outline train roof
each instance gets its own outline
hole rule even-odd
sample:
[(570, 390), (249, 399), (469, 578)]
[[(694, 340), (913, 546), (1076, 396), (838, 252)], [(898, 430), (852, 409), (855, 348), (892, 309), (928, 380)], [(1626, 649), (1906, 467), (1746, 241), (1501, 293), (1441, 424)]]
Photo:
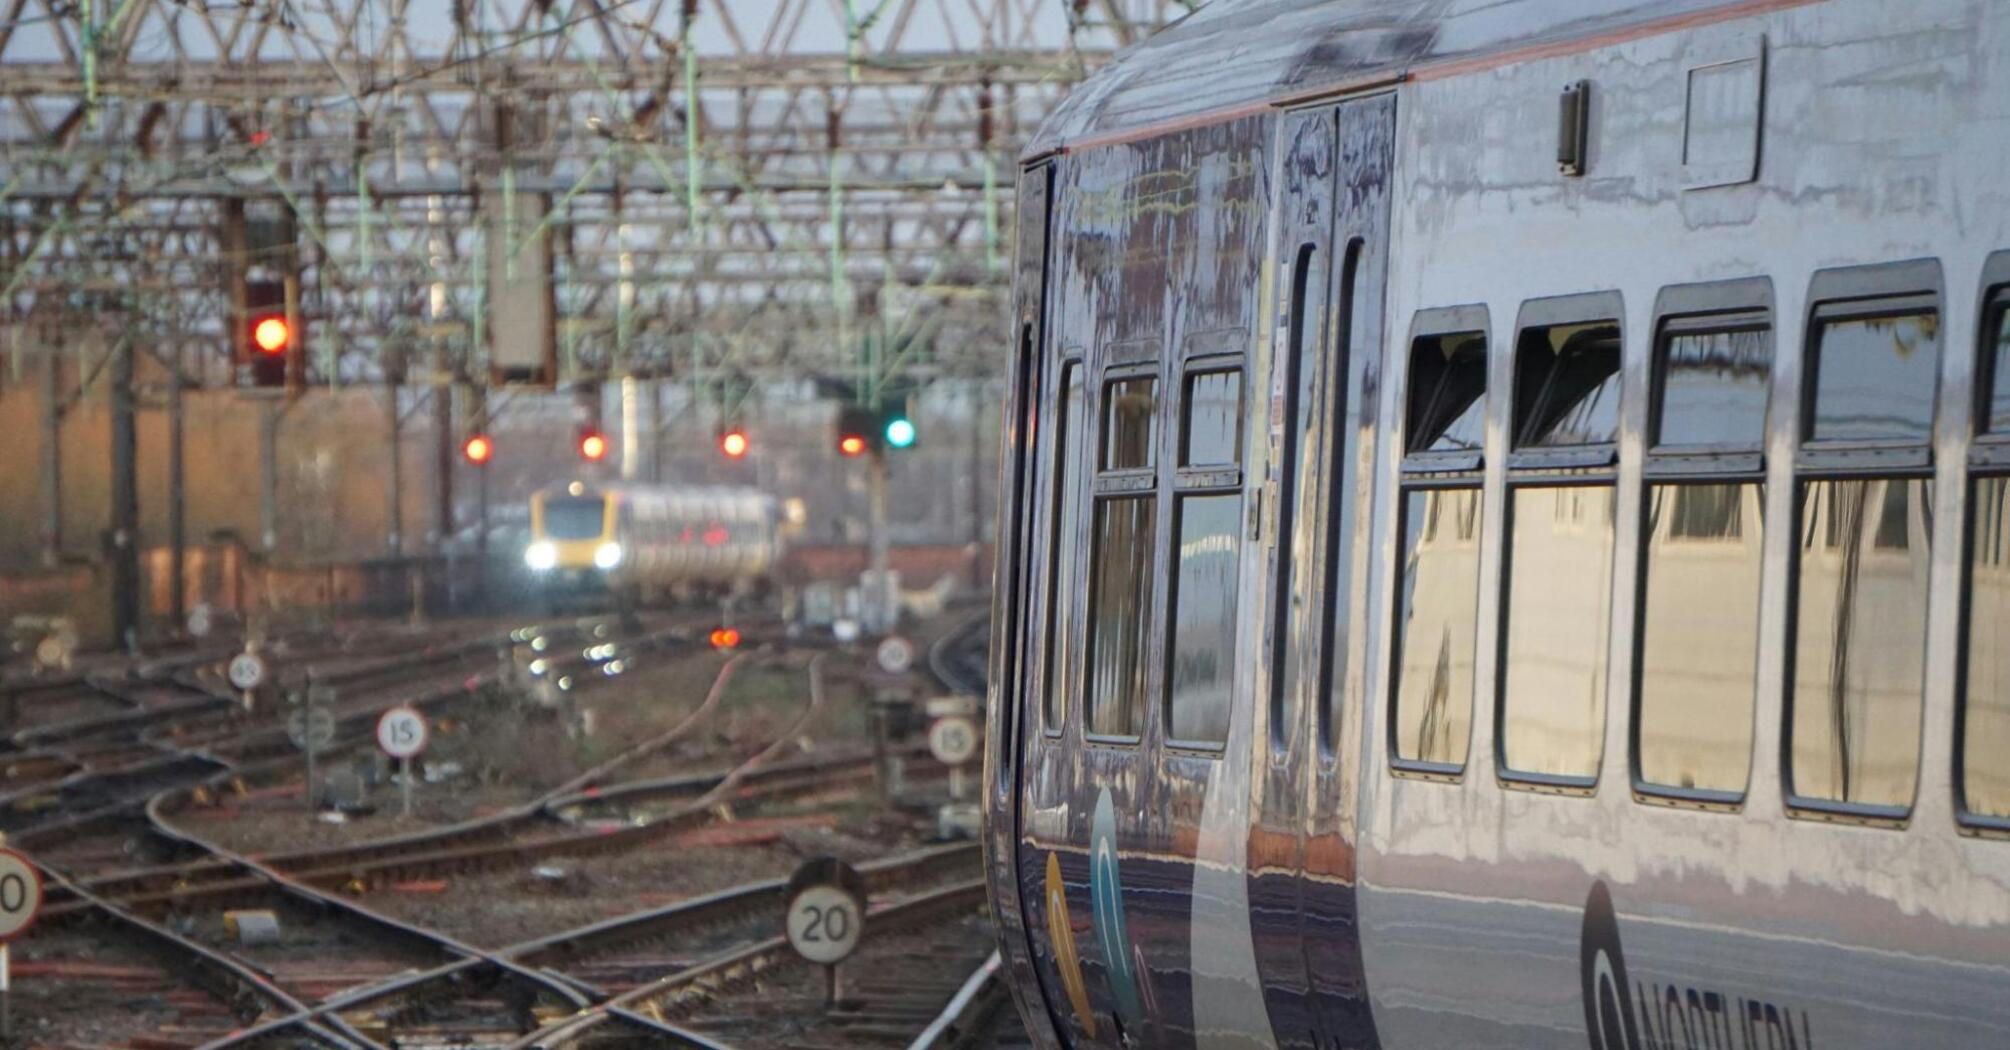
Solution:
[(1821, 0), (1217, 0), (1125, 52), (1085, 80), (1045, 122), (1026, 150), (1026, 158), (1226, 119), (1292, 99), (1371, 86), (1428, 70), (1455, 71), (1468, 65), (1541, 57), (1577, 43), (1671, 30), (1696, 21), (1711, 21), (1813, 3)]

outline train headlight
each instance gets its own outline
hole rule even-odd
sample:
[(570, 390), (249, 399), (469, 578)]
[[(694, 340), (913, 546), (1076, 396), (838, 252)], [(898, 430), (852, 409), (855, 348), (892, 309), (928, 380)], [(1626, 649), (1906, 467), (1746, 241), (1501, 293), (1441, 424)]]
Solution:
[(525, 553), (525, 564), (534, 571), (547, 571), (556, 567), (558, 558), (556, 546), (549, 541), (539, 541), (530, 544)]
[(594, 560), (596, 567), (603, 570), (610, 570), (616, 568), (622, 561), (624, 554), (623, 549), (619, 543), (610, 542), (601, 544), (595, 551)]

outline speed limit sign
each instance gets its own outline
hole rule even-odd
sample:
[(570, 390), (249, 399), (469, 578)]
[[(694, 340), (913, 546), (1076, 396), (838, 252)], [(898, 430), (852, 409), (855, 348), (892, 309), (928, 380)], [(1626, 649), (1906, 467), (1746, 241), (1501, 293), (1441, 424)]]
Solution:
[(227, 676), (232, 686), (242, 691), (248, 692), (259, 687), (265, 679), (266, 669), (263, 659), (253, 652), (243, 652), (232, 658), (227, 669)]
[(10, 849), (0, 849), (0, 946), (25, 932), (34, 922), (42, 904), (42, 886), (39, 871), (20, 854)]
[(978, 731), (973, 719), (962, 715), (952, 715), (937, 719), (931, 726), (928, 733), (928, 742), (931, 754), (940, 762), (948, 766), (960, 766), (970, 761), (977, 753)]
[(876, 648), (876, 660), (881, 669), (890, 674), (903, 674), (912, 667), (915, 653), (911, 643), (899, 636), (887, 636)]
[(856, 950), (863, 936), (866, 898), (864, 881), (854, 869), (835, 858), (826, 857), (804, 863), (789, 881), (785, 925), (788, 942), (808, 962), (831, 966), (843, 961)]
[(398, 706), (385, 711), (376, 725), (376, 739), (381, 750), (392, 759), (409, 760), (423, 753), (429, 741), (429, 729), (425, 718), (416, 710), (408, 706)]

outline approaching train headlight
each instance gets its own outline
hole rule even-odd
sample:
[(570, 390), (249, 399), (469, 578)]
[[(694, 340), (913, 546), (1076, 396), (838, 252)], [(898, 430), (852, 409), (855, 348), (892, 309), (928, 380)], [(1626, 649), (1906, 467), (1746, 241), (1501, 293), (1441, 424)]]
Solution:
[(558, 556), (555, 545), (547, 541), (533, 542), (525, 551), (525, 564), (534, 571), (547, 571), (556, 567)]
[(594, 560), (596, 567), (603, 570), (610, 570), (619, 566), (623, 559), (624, 551), (619, 543), (610, 542), (601, 544), (595, 551)]

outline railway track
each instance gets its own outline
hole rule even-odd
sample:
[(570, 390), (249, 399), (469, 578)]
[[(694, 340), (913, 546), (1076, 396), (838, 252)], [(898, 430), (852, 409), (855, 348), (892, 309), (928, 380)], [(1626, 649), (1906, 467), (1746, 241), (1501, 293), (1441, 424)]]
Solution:
[(943, 685), (954, 693), (982, 698), (985, 694), (988, 669), (990, 611), (986, 608), (970, 614), (956, 623), (932, 642), (928, 652), (929, 670)]
[[(296, 762), (289, 749), (262, 752), (273, 727), (205, 720), (196, 728), (148, 715), (167, 698), (128, 699), (136, 723), (164, 731), (145, 743), (172, 759), (204, 758), (221, 764), (195, 783), (163, 786), (115, 778), (138, 760), (87, 770), (104, 803), (89, 814), (101, 837), (66, 835), (53, 852), (48, 919), (56, 928), (76, 919), (144, 941), (164, 957), (201, 961), (167, 969), (213, 991), (218, 1005), (207, 1017), (241, 1036), (208, 1031), (218, 1045), (463, 1046), (503, 1043), (632, 994), (759, 932), (748, 923), (779, 893), (779, 882), (747, 886), (490, 951), (386, 915), (355, 900), (353, 895), (414, 878), (522, 864), (529, 858), (626, 851), (771, 806), (817, 805), (847, 799), (872, 782), (873, 758), (864, 748), (802, 758), (787, 755), (824, 705), (821, 656), (811, 663), (810, 704), (775, 740), (724, 772), (614, 785), (611, 777), (688, 736), (714, 712), (740, 658), (723, 667), (704, 703), (672, 729), (643, 741), (511, 810), (452, 826), (356, 844), (249, 857), (190, 830), (176, 819), (212, 796)], [(355, 683), (378, 679), (437, 694), (428, 703), (467, 693), (489, 675), (464, 673), (468, 651), (438, 664), (439, 676), (413, 681), (413, 663), (348, 667)], [(225, 940), (219, 912), (261, 903), (279, 913), (288, 943), (272, 946)], [(617, 1003), (607, 1016), (652, 1038), (680, 1038), (672, 1028)], [(956, 846), (925, 863), (974, 865), (974, 849)], [(144, 840), (146, 853), (193, 858), (135, 866), (133, 842)], [(201, 689), (195, 671), (182, 668), (176, 688)], [(25, 836), (53, 838), (61, 823), (28, 827)], [(386, 701), (374, 695), (356, 707), (373, 718)], [(351, 1010), (380, 1000), (390, 1007), (368, 1015)], [(138, 815), (129, 810), (134, 795), (148, 793)], [(73, 733), (72, 741), (118, 731)]]

